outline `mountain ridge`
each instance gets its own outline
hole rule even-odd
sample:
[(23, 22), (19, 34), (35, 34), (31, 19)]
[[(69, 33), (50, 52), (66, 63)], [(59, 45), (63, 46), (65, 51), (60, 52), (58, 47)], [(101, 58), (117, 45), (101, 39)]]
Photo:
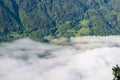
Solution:
[(51, 0), (47, 1), (47, 0), (21, 0), (0, 0), (0, 42), (5, 41), (10, 41), (18, 38), (25, 37), (27, 37), (26, 36), (39, 41), (49, 41), (50, 38), (65, 37), (77, 36), (96, 35), (102, 36), (113, 35), (119, 35), (120, 33), (120, 8), (119, 10), (120, 1), (116, 0), (69, 0), (55, 0), (57, 1)]

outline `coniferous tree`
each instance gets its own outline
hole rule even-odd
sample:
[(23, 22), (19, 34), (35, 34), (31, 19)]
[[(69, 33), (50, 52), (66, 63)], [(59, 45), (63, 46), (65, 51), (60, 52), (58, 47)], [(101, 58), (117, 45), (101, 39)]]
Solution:
[(112, 68), (114, 77), (113, 80), (120, 80), (120, 67), (117, 65)]

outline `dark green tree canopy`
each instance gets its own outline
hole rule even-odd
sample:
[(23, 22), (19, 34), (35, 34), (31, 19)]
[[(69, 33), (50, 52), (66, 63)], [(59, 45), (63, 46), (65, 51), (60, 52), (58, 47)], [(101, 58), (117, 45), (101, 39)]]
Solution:
[(113, 72), (114, 78), (113, 80), (120, 80), (120, 68), (117, 64), (116, 66), (112, 68)]

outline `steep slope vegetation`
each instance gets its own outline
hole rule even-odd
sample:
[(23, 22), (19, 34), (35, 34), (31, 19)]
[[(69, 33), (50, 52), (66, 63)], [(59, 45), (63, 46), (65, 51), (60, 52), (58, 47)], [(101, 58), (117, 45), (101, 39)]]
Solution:
[(8, 41), (21, 37), (27, 36), (32, 38), (36, 40), (44, 41), (48, 41), (50, 37), (66, 37), (75, 36), (94, 35), (116, 35), (120, 34), (120, 10), (119, 5), (120, 7), (120, 1), (118, 0), (71, 0), (0, 0), (0, 41)]

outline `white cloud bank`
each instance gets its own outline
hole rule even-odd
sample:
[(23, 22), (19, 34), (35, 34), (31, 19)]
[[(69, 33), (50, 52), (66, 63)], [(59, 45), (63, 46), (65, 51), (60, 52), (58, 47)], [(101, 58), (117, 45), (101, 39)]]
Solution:
[(20, 39), (15, 41), (11, 43), (5, 43), (1, 44), (0, 49), (0, 80), (112, 80), (113, 77), (112, 72), (112, 67), (119, 63), (120, 66), (120, 37), (118, 36), (110, 36), (108, 37), (87, 37), (75, 38), (71, 38), (71, 41), (72, 45), (62, 46), (55, 46), (46, 44), (38, 43), (26, 38), (27, 39)]

